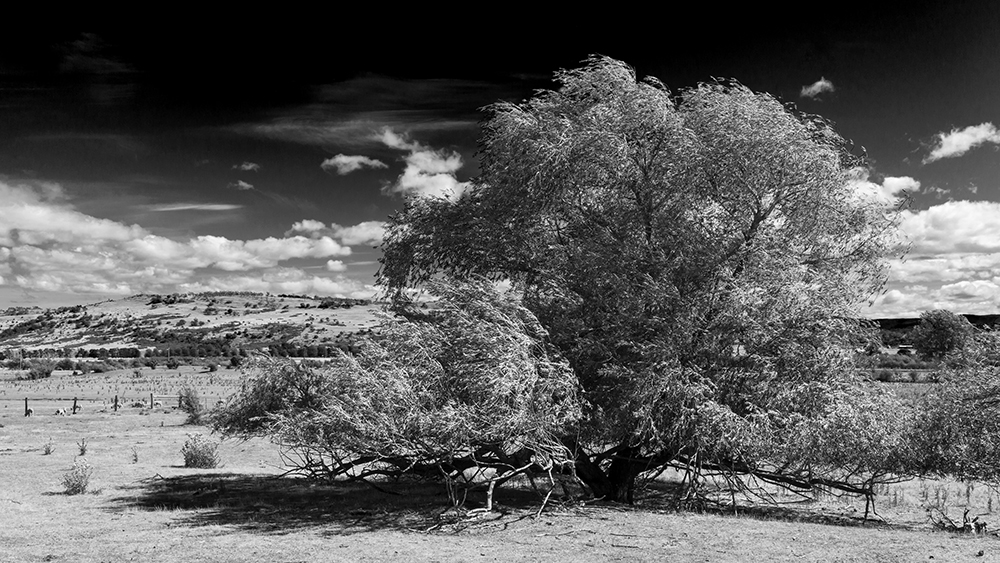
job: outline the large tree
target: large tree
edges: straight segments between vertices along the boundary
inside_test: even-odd
[[[889,422],[895,404],[861,383],[853,360],[859,337],[869,336],[858,322],[858,305],[876,294],[886,281],[886,254],[896,248],[897,209],[868,184],[863,162],[831,125],[736,83],[711,82],[674,94],[656,79],[637,80],[633,70],[620,61],[595,56],[579,69],[557,72],[558,89],[540,92],[523,104],[499,103],[489,107],[479,151],[481,174],[458,200],[414,198],[389,222],[379,278],[405,306],[407,291],[443,274],[510,280],[572,367],[583,391],[584,415],[577,432],[563,436],[576,455],[576,470],[597,496],[631,501],[637,476],[671,464],[692,472],[692,494],[704,470],[748,474],[797,487],[825,485],[870,495],[872,484],[887,473],[897,435]]]
[[[938,359],[946,357],[948,354],[961,351],[972,338],[976,328],[964,317],[948,310],[938,309],[939,310],[924,311],[921,315],[919,324],[911,331],[910,339],[917,352],[925,358]]]

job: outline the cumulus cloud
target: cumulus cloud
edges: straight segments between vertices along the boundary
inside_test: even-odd
[[[911,239],[913,246],[911,252],[918,254],[992,253],[1000,251],[1000,202],[958,200],[946,202],[920,211],[904,211],[901,228]]]
[[[309,219],[304,220],[293,223],[292,229],[285,235],[293,233],[311,233],[326,231],[326,225],[322,222]]]
[[[242,180],[237,180],[239,181],[229,183],[227,187],[243,191],[246,190],[253,190],[254,186],[251,184]]]
[[[245,161],[241,164],[232,165],[232,169],[243,171],[251,171],[255,172],[259,171],[261,167],[259,164],[247,161]]]
[[[907,194],[919,191],[920,187],[920,182],[908,176],[900,177],[885,177],[880,184],[870,181],[867,170],[860,169],[853,171],[855,177],[850,181],[861,197],[873,199],[888,205],[895,205],[899,199]]]
[[[321,164],[321,168],[325,170],[335,169],[338,175],[345,175],[365,167],[376,169],[381,168],[387,168],[387,165],[379,160],[359,155],[349,155],[340,154],[325,160]]]
[[[386,223],[382,221],[367,221],[351,226],[342,226],[335,223],[331,225],[334,237],[340,239],[345,245],[370,244],[376,244],[381,243],[385,232]]]
[[[871,314],[881,316],[918,316],[921,311],[942,308],[964,313],[996,313],[1000,308],[1000,203],[983,201],[948,201],[920,211],[904,211],[900,227],[910,242],[910,251],[904,259],[892,261],[889,291],[878,299]]]
[[[293,223],[291,229],[285,233],[285,237],[296,234],[305,234],[312,238],[327,236],[340,240],[342,244],[350,246],[360,244],[379,244],[383,239],[386,223],[382,221],[367,221],[351,226],[343,226],[333,222],[328,228],[323,222],[307,219]]]
[[[469,182],[460,182],[455,174],[463,165],[461,157],[457,152],[434,149],[423,145],[389,129],[385,129],[377,137],[382,143],[391,148],[409,152],[403,159],[406,165],[402,174],[392,183],[384,187],[384,192],[406,196],[429,197],[439,197],[454,200],[459,198],[468,186]]]
[[[343,261],[339,260],[329,260],[326,264],[326,270],[333,272],[341,272],[346,271],[347,268]]]
[[[960,129],[954,129],[947,133],[942,132],[937,134],[936,142],[930,153],[922,160],[925,164],[945,158],[951,158],[961,156],[970,150],[985,143],[1000,144],[1000,133],[992,123],[986,122],[981,124]]]
[[[806,98],[814,99],[821,94],[834,92],[835,88],[832,82],[821,76],[821,79],[810,85],[801,87],[800,96]]]

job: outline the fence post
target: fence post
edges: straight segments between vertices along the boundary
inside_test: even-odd
[[[119,402],[118,395],[115,395],[113,407],[114,412],[117,412],[119,407]]]
[[[73,402],[72,413],[73,415],[77,414],[78,409],[77,402],[77,397],[74,397]]]
[[[29,416],[29,413],[28,400],[26,396],[24,400],[25,404],[24,415],[25,417]]]
[[[152,411],[153,407],[153,402],[154,396],[152,392],[151,391],[150,395],[149,407]]]

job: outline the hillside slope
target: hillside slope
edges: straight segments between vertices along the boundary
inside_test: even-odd
[[[357,300],[234,292],[220,293],[159,295],[138,295],[86,305],[53,309],[29,308],[13,308],[0,312],[0,350],[79,350],[127,348],[146,349],[152,348],[181,350],[198,346],[254,349],[279,344],[303,347],[330,345],[348,341],[372,329],[378,322],[376,314],[381,308],[380,304]]]

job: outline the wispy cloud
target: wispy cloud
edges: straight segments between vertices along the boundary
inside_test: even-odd
[[[801,87],[800,97],[814,99],[825,93],[831,93],[835,91],[835,88],[833,83],[821,76],[821,79],[810,85]]]
[[[254,186],[251,184],[242,180],[238,180],[235,182],[228,183],[228,187],[231,188],[243,191],[249,190],[253,190]]]
[[[453,200],[459,198],[468,186],[468,182],[459,182],[455,174],[463,165],[461,155],[456,152],[430,148],[390,129],[385,129],[376,137],[385,145],[393,149],[409,151],[403,159],[406,165],[402,174],[392,183],[385,185],[383,192],[408,196],[431,197],[441,197]]]
[[[226,211],[240,209],[244,206],[233,204],[209,204],[187,203],[178,203],[176,204],[168,204],[150,205],[145,207],[151,211],[161,212],[182,211]]]
[[[259,164],[247,161],[245,161],[241,164],[232,165],[232,169],[243,171],[250,171],[255,172],[259,171],[261,167]]]
[[[337,174],[341,175],[345,175],[365,167],[376,169],[381,168],[387,168],[387,165],[379,160],[360,155],[352,155],[336,154],[338,155],[325,160],[321,164],[321,168],[325,170],[336,169]]]
[[[1000,133],[992,123],[986,122],[981,124],[960,129],[954,129],[946,133],[942,132],[937,134],[935,144],[928,156],[923,159],[923,163],[930,163],[945,158],[951,158],[961,156],[970,150],[985,143],[1000,144]]]

